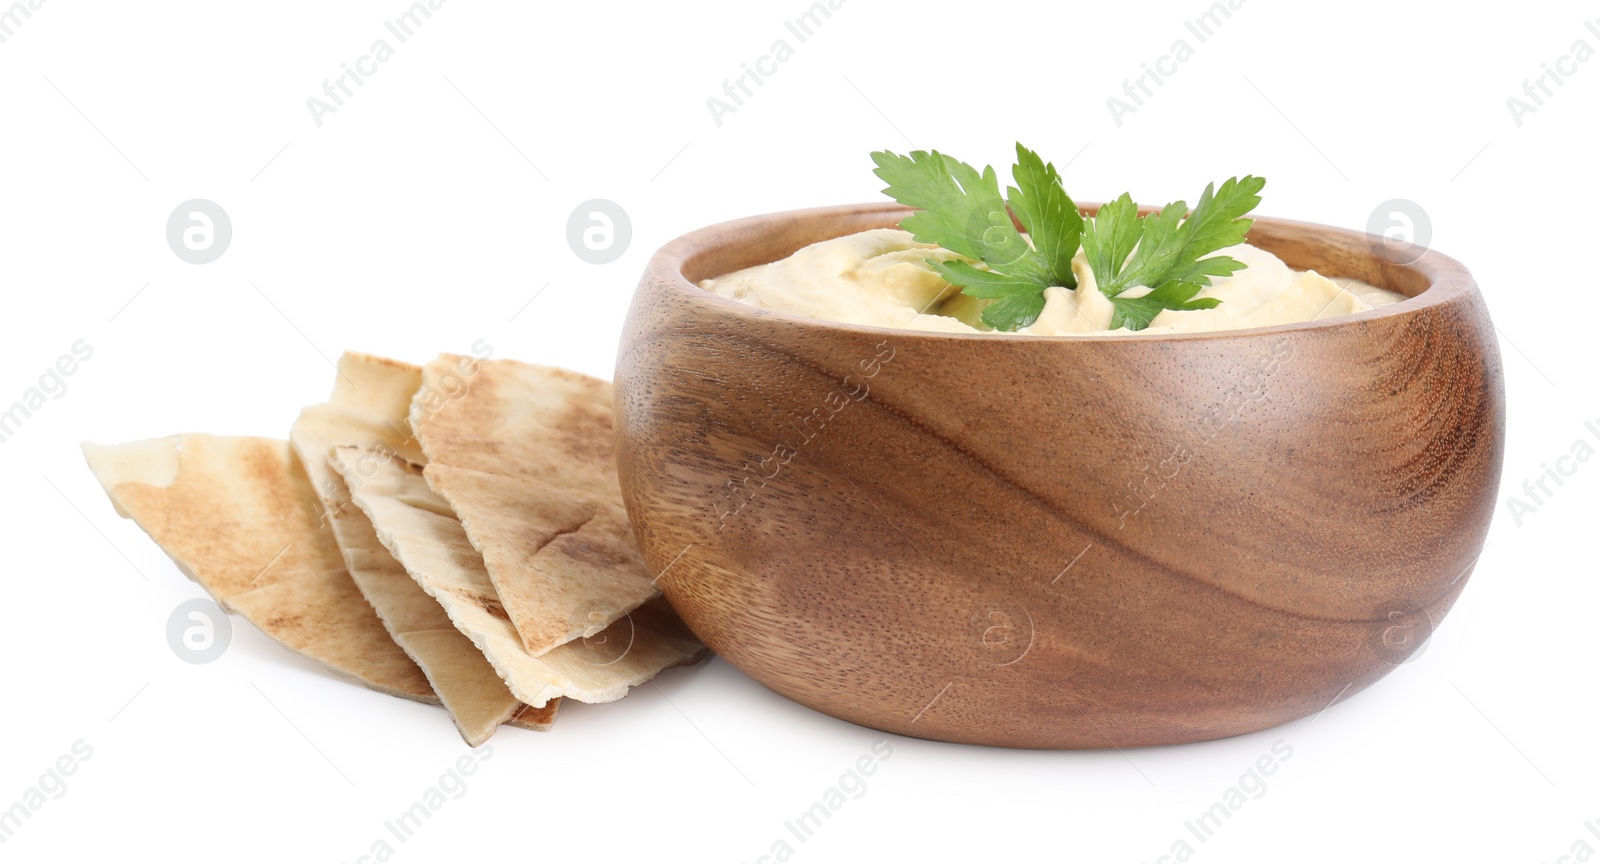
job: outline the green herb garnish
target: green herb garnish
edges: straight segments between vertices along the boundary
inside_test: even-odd
[[[1113,301],[1112,329],[1143,330],[1160,311],[1212,308],[1221,302],[1214,298],[1193,299],[1213,276],[1226,276],[1246,267],[1234,258],[1210,254],[1241,242],[1253,221],[1243,217],[1257,205],[1266,180],[1252,176],[1228,179],[1218,190],[1209,184],[1192,214],[1182,200],[1142,217],[1127,193],[1101,208],[1097,216],[1086,220],[1066,192],[1056,168],[1018,143],[1013,185],[1002,198],[994,168],[978,169],[936,151],[915,151],[905,157],[888,151],[873,152],[876,175],[890,185],[883,191],[903,205],[919,208],[900,225],[918,241],[938,245],[970,260],[925,260],[928,265],[968,296],[988,300],[980,320],[1000,331],[1013,331],[1035,322],[1044,306],[1044,292],[1047,287],[1077,288],[1070,264],[1081,246],[1100,291]],[[1138,285],[1151,289],[1140,297],[1121,296]]]

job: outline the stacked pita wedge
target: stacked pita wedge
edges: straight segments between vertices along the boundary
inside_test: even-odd
[[[392,640],[347,573],[332,534],[322,522],[310,483],[284,440],[182,435],[115,446],[83,445],[86,458],[120,515],[132,519],[171,557],[181,571],[200,584],[224,609],[241,615],[277,641],[340,675],[382,692],[426,702],[438,701],[422,672]]]
[[[514,720],[548,729],[560,702],[553,701],[534,710],[515,699],[471,641],[456,629],[440,607],[378,541],[377,533],[362,511],[350,505],[346,481],[333,471],[328,461],[334,449],[345,444],[368,449],[384,458],[422,458],[410,432],[407,416],[412,396],[420,386],[421,370],[411,364],[350,352],[342,356],[330,401],[305,408],[291,429],[291,441],[303,463],[351,577],[395,641],[421,669],[467,743],[475,747],[487,740],[498,725]]]
[[[372,452],[340,447],[333,464],[352,484],[352,499],[368,517],[385,546],[489,660],[514,695],[527,705],[540,706],[560,695],[591,703],[615,701],[665,668],[694,662],[705,650],[668,608],[657,605],[638,607],[591,639],[569,640],[538,656],[526,651],[480,555],[446,502],[429,488],[419,467],[402,461],[374,459]],[[371,470],[358,485],[355,481],[364,460]]]
[[[425,368],[353,352],[344,356],[330,401],[304,409],[288,441],[187,435],[110,447],[85,444],[86,457],[121,514],[132,518],[226,609],[243,615],[277,640],[341,675],[387,693],[444,705],[465,741],[476,747],[501,724],[548,730],[563,696],[587,702],[611,702],[666,668],[696,662],[708,653],[658,595],[633,542],[611,461],[610,388],[605,382],[561,370],[446,355]]]
[[[636,548],[623,505],[614,463],[611,384],[570,371],[503,360],[480,361],[445,354],[423,368],[423,384],[411,406],[411,422],[428,460],[424,473],[430,487],[451,505],[473,546],[482,553],[489,576],[526,650],[537,657],[573,639],[593,635],[658,595],[653,579]],[[455,398],[432,398],[453,390]]]

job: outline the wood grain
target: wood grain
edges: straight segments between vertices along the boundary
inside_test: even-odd
[[[748,307],[698,289],[693,281],[783,257],[817,240],[897,223],[908,211],[892,204],[786,212],[713,226],[679,238],[653,256],[632,304],[619,351],[615,386],[618,469],[634,530],[663,591],[691,628],[723,657],[776,692],[835,717],[895,733],[947,741],[1036,748],[1094,748],[1170,744],[1246,733],[1318,712],[1394,669],[1437,626],[1467,582],[1491,520],[1503,456],[1504,394],[1494,331],[1472,276],[1457,262],[1430,250],[1413,262],[1361,232],[1260,218],[1250,237],[1294,267],[1361,279],[1408,295],[1408,301],[1346,318],[1244,331],[1106,339],[943,334],[832,324]]]

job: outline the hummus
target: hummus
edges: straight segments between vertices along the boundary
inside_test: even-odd
[[[943,248],[914,241],[910,233],[896,229],[875,229],[811,244],[783,260],[701,281],[700,287],[739,302],[796,315],[844,323],[957,333],[995,332],[979,319],[986,301],[966,296],[922,263],[924,259],[949,260],[961,257]],[[1312,271],[1294,271],[1271,253],[1246,243],[1213,253],[1233,257],[1247,266],[1229,277],[1216,277],[1196,297],[1222,300],[1219,306],[1201,310],[1160,312],[1142,333],[1156,334],[1239,329],[1338,317],[1404,300],[1404,296],[1350,279],[1330,279]],[[1014,332],[1031,335],[1125,335],[1136,331],[1109,328],[1114,305],[1098,288],[1082,251],[1071,263],[1079,284],[1076,289],[1046,288],[1044,309],[1035,322]],[[1136,297],[1149,292],[1148,287],[1133,287],[1120,296]]]

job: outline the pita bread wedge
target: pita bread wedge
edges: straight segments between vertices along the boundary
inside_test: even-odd
[[[509,619],[482,560],[446,501],[432,491],[417,467],[396,459],[364,463],[362,450],[337,447],[332,465],[347,477],[365,465],[369,473],[351,489],[351,498],[368,517],[384,545],[489,660],[514,695],[529,706],[539,707],[561,695],[585,702],[609,702],[623,697],[629,688],[648,681],[665,668],[697,662],[707,651],[661,600],[640,607],[589,639],[571,641],[536,657],[527,651]]]
[[[524,718],[525,705],[514,697],[480,650],[452,624],[442,607],[418,585],[378,539],[372,524],[358,507],[352,505],[333,513],[330,520],[352,578],[376,611],[395,642],[419,665],[468,746],[476,747],[488,740],[499,726],[522,716],[528,728],[549,729],[561,701],[556,698]]]
[[[330,530],[322,523],[311,485],[285,440],[184,435],[114,446],[83,444],[84,456],[121,516],[133,519],[191,579],[195,580],[226,610],[240,614],[275,640],[338,674],[381,692],[425,702],[438,702],[422,671],[391,638],[350,577]]]
[[[440,606],[413,580],[380,542],[368,518],[350,502],[346,481],[327,464],[334,446],[342,444],[373,448],[374,458],[399,458],[406,453],[421,458],[406,417],[411,398],[422,380],[420,367],[368,355],[347,353],[339,360],[339,375],[329,402],[304,408],[293,427],[290,438],[315,487],[349,573],[396,643],[420,666],[468,746],[480,746],[501,724],[517,719],[526,728],[549,729],[560,701],[554,700],[541,709],[528,709],[513,696],[480,651],[453,625]]]
[[[446,354],[423,368],[423,384],[412,403],[410,420],[428,460],[425,476],[431,488],[449,504],[475,549],[481,553],[498,596],[525,649],[537,657],[571,640],[594,634],[660,594],[636,545],[622,503],[614,461],[611,384],[575,372],[505,360],[482,361]]]
[[[327,402],[304,408],[292,427],[291,441],[326,510],[332,513],[348,503],[337,496],[344,486],[327,464],[327,458],[334,446],[349,445],[393,455],[417,463],[425,458],[409,424],[410,402],[422,385],[421,367],[390,359],[348,351],[339,359],[333,392]]]
[[[576,638],[590,636],[657,595],[622,508],[527,477],[488,473],[430,464],[424,468],[424,479],[449,503],[484,558],[493,583],[526,649],[537,656]]]
[[[552,728],[559,701],[554,700],[543,707],[537,708],[523,704],[517,714],[507,721],[507,725],[533,731],[548,731]]]
[[[429,462],[485,472],[533,476],[556,486],[599,495],[620,505],[621,495],[614,455],[612,384],[572,371],[508,360],[486,360],[445,354],[423,367],[423,382],[412,403],[409,420]]]

